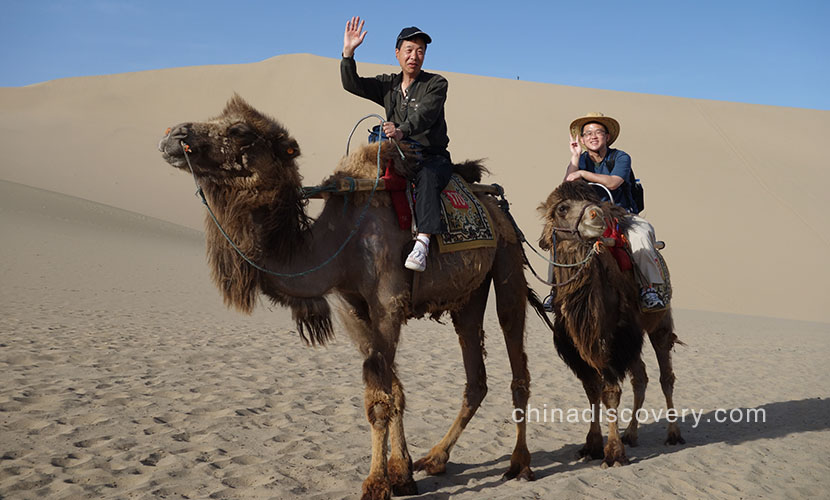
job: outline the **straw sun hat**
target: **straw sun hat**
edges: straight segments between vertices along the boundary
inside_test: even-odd
[[[582,130],[585,124],[593,122],[602,124],[608,132],[609,136],[607,143],[609,147],[617,138],[620,131],[620,125],[614,118],[608,117],[598,112],[589,112],[585,116],[575,119],[570,125],[570,131],[571,135],[578,138],[582,143],[581,136]]]

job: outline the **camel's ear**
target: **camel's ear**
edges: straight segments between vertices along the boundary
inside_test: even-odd
[[[277,142],[275,146],[275,153],[281,160],[289,160],[298,157],[300,154],[300,150],[297,141],[292,138],[287,138]]]

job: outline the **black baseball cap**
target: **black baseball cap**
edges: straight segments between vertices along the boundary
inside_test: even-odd
[[[424,39],[427,44],[431,43],[432,39],[428,34],[422,31],[418,27],[411,26],[402,29],[396,40],[396,48],[399,48],[403,40],[409,40],[413,38],[420,37]]]

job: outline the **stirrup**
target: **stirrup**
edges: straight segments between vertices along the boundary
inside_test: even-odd
[[[553,302],[554,300],[554,295],[555,294],[551,293],[545,297],[543,303],[543,308],[546,312],[550,312],[550,313],[554,312],[554,306]]]

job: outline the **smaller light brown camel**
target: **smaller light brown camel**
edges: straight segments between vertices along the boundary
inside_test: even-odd
[[[527,407],[530,383],[524,344],[525,313],[529,295],[537,309],[542,305],[532,295],[524,278],[521,246],[514,229],[491,195],[478,196],[491,215],[497,245],[493,248],[481,248],[441,254],[436,247],[429,254],[427,270],[418,276],[417,294],[413,296],[413,273],[404,268],[404,258],[412,247],[411,234],[400,229],[387,192],[376,192],[364,214],[366,194],[327,197],[323,211],[315,222],[306,215],[297,160],[301,149],[284,127],[234,95],[220,116],[201,123],[182,123],[172,128],[158,146],[167,162],[179,169],[193,172],[220,224],[247,257],[268,273],[247,263],[234,251],[211,220],[206,221],[206,236],[211,273],[227,304],[249,313],[261,294],[291,309],[300,335],[311,343],[324,343],[333,336],[329,300],[340,298],[342,322],[362,355],[366,415],[371,427],[372,456],[370,472],[362,487],[363,498],[382,499],[394,494],[417,494],[413,469],[435,474],[443,473],[451,450],[487,393],[484,353],[483,318],[491,282],[495,287],[497,312],[507,348],[513,379],[510,387],[515,408]],[[449,312],[461,346],[466,379],[461,409],[446,435],[413,466],[406,444],[403,422],[405,403],[403,386],[397,375],[396,351],[403,323],[427,315],[437,318]],[[335,176],[375,178],[378,145],[362,147],[342,161]],[[524,422],[520,422],[506,477],[533,479]],[[412,159],[403,160],[388,142],[380,151],[382,165],[392,162],[395,169],[405,173],[415,167]],[[478,182],[484,167],[473,163],[455,166],[469,181]],[[331,263],[314,272],[305,272],[334,257]],[[348,235],[357,227],[353,239]]]
[[[643,406],[647,382],[646,369],[641,357],[643,331],[647,332],[658,359],[661,386],[666,399],[667,410],[673,408],[673,389],[675,378],[672,367],[671,350],[678,341],[674,328],[671,310],[643,313],[639,307],[637,282],[632,271],[622,271],[610,251],[601,244],[601,238],[609,220],[617,219],[622,229],[626,227],[626,211],[609,203],[601,203],[594,189],[583,180],[560,184],[539,207],[545,223],[540,243],[541,247],[549,250],[555,248],[556,259],[563,264],[576,264],[584,261],[591,251],[597,251],[583,266],[555,268],[555,281],[559,283],[554,300],[555,319],[552,325],[554,343],[558,353],[581,381],[595,415],[600,409],[600,400],[617,418],[621,392],[621,380],[630,373],[634,396],[633,416],[622,438],[619,432],[617,419],[609,420],[608,440],[603,450],[603,440],[598,419],[593,419],[580,457],[603,458],[603,467],[628,464],[623,442],[636,447],[638,439],[637,411]],[[669,420],[666,444],[685,443],[676,422]]]

